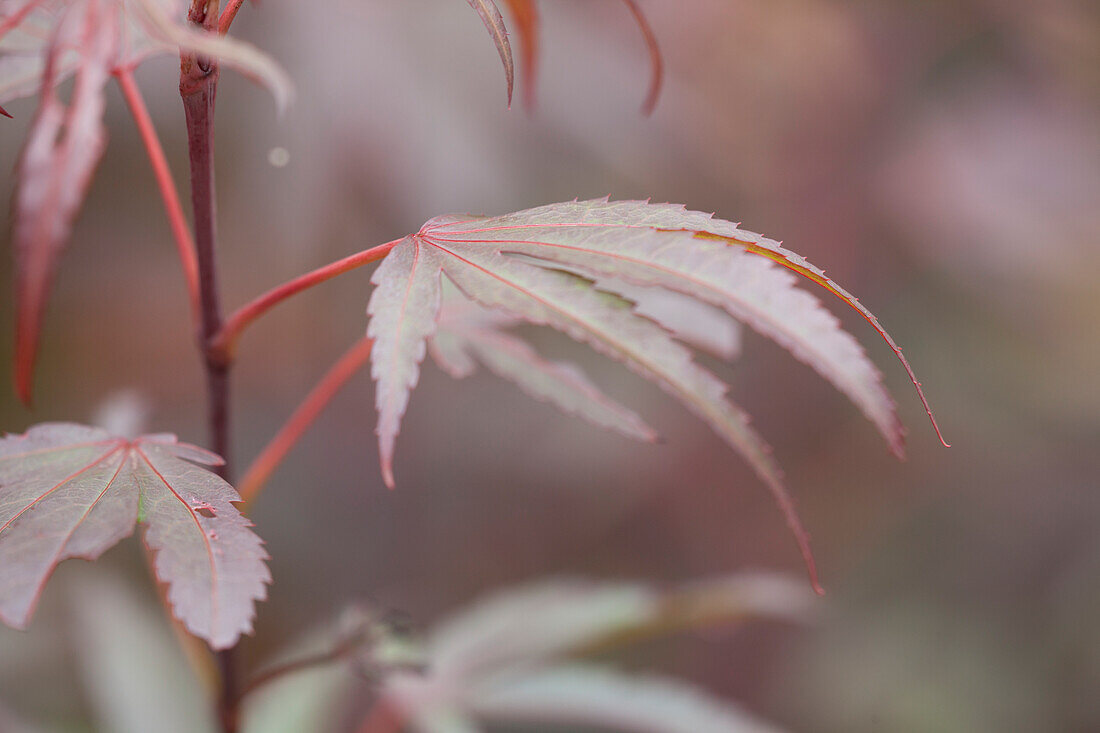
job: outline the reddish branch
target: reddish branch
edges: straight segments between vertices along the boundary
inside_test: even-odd
[[[228,363],[232,361],[236,341],[246,327],[274,306],[297,293],[344,273],[385,257],[393,247],[402,240],[398,239],[352,255],[297,277],[263,294],[236,311],[227,319],[219,332],[210,340],[209,350],[212,355]]]
[[[215,99],[219,72],[216,62],[190,53],[181,53],[180,91],[187,125],[194,227],[200,298],[200,343],[206,374],[211,448],[226,460],[220,471],[221,475],[230,481],[229,400],[228,365],[212,358],[206,344],[221,329],[222,319],[218,289],[216,246],[216,218],[213,145]],[[221,686],[217,707],[219,721],[225,733],[232,733],[238,729],[236,702],[238,697],[235,658],[233,649],[218,652],[217,659],[221,675]],[[192,0],[187,19],[203,31],[216,32],[218,0]]]
[[[163,150],[140,91],[135,82],[131,68],[116,69],[114,73],[137,126],[153,170],[173,235],[184,274],[194,317],[197,323],[201,317],[198,265],[194,245],[177,191]]]
[[[218,32],[223,35],[227,33],[231,26],[238,12],[243,4],[243,0],[229,0],[222,12],[218,22]]]
[[[251,502],[261,490],[270,476],[321,412],[356,372],[368,361],[374,341],[365,337],[351,347],[330,369],[321,379],[275,436],[248,468],[240,483],[239,491],[245,503]]]

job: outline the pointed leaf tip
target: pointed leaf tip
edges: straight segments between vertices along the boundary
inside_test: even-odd
[[[479,14],[496,47],[504,68],[507,87],[507,103],[510,110],[513,96],[514,80],[514,61],[506,27],[501,13],[493,0],[467,0],[468,4]]]
[[[1,115],[10,119],[13,119],[12,115],[5,110],[1,105],[0,107],[0,115]]]

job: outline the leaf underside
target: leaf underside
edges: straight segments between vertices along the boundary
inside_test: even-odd
[[[233,504],[240,499],[235,490],[219,476],[195,464],[218,465],[222,459],[200,448],[180,443],[170,434],[145,435],[132,441],[112,436],[101,429],[65,423],[44,423],[18,435],[0,438],[0,568],[0,621],[23,629],[29,622],[45,584],[58,562],[71,557],[94,559],[133,531],[140,507],[146,529],[143,539],[153,554],[156,577],[167,586],[167,597],[175,615],[191,632],[207,640],[215,650],[233,646],[242,633],[250,632],[255,601],[264,599],[270,578],[262,542]]]
[[[516,351],[516,339],[499,328],[520,321],[552,327],[620,362],[662,387],[703,420],[743,456],[774,495],[800,545],[812,578],[815,574],[807,540],[768,447],[750,426],[748,416],[728,398],[726,384],[693,361],[689,335],[666,329],[657,320],[640,315],[628,293],[638,297],[638,289],[656,288],[716,308],[781,344],[849,397],[878,429],[896,455],[904,455],[904,431],[878,371],[858,343],[812,295],[795,287],[795,273],[815,282],[860,312],[891,346],[913,376],[899,349],[867,310],[814,266],[774,241],[738,228],[735,224],[678,205],[601,199],[554,204],[498,217],[440,216],[397,245],[374,274],[368,335],[376,340],[371,373],[377,382],[378,432],[384,478],[391,487],[394,443],[429,340],[445,369],[459,376],[469,372],[475,360],[512,379],[534,378],[543,363],[529,349]],[[437,335],[444,275],[469,299],[504,316],[505,320],[460,327],[458,341],[444,316],[442,336]],[[505,367],[484,352],[511,349],[511,362]]]

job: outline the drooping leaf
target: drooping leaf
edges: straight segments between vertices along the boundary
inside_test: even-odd
[[[372,357],[372,372],[379,381],[380,436],[384,477],[390,482],[394,434],[419,371],[415,367],[425,354],[423,340],[430,332],[427,310],[411,305],[428,299],[408,296],[431,289],[433,304],[439,300],[439,267],[464,292],[485,306],[499,307],[533,323],[552,326],[610,356],[622,360],[633,369],[659,383],[712,425],[732,446],[742,452],[780,500],[810,562],[804,536],[766,445],[749,427],[745,414],[725,398],[725,384],[691,361],[691,353],[656,324],[633,313],[629,300],[591,288],[591,282],[561,271],[544,269],[506,256],[497,248],[480,241],[468,246],[460,240],[434,236],[434,228],[451,220],[445,217],[431,222],[417,235],[402,242],[389,254],[400,262],[432,261],[432,266],[412,267],[408,280],[397,284],[380,266],[375,282],[397,292],[398,297],[378,292],[371,299],[372,322],[368,334],[377,340]],[[400,344],[402,349],[396,352],[389,344]]]
[[[424,340],[433,334],[440,296],[440,270],[470,299],[523,321],[551,326],[619,361],[661,386],[712,427],[743,456],[772,491],[800,545],[812,578],[814,573],[808,542],[766,444],[748,425],[748,417],[726,397],[726,384],[692,361],[692,353],[655,322],[638,315],[631,301],[611,291],[618,280],[637,286],[663,288],[719,308],[781,344],[828,379],[859,406],[899,456],[903,450],[903,429],[879,373],[859,344],[812,295],[795,287],[793,272],[812,280],[860,312],[895,350],[920,393],[920,387],[896,345],[867,310],[819,270],[775,241],[740,229],[735,224],[675,205],[598,200],[550,205],[499,217],[449,216],[434,219],[396,246],[373,278],[379,287],[371,298],[369,334],[382,346],[372,354],[373,374],[378,381],[379,429],[384,474],[391,483],[393,443],[424,353]],[[452,366],[460,373],[470,367],[452,354]]]
[[[593,665],[572,664],[553,667],[513,679],[499,679],[481,689],[471,691],[468,707],[474,715],[490,721],[509,722],[548,722],[562,730],[578,726],[639,733],[776,733],[779,729],[758,719],[731,702],[718,699],[682,682],[654,676],[632,676]]]
[[[57,43],[47,56],[39,107],[19,162],[18,187],[14,200],[13,242],[16,264],[16,383],[21,400],[29,403],[41,324],[48,294],[58,262],[95,167],[105,147],[105,132],[102,124],[103,94],[118,41],[115,5],[87,0],[84,15],[69,14],[59,32],[79,26],[78,69],[71,101],[67,107],[57,95],[56,86],[65,47]]]
[[[543,358],[523,340],[508,333],[505,329],[517,321],[504,314],[484,309],[460,296],[447,298],[439,319],[439,329],[430,340],[429,348],[438,364],[456,378],[467,376],[475,367],[475,359],[499,377],[513,382],[534,399],[551,403],[566,413],[580,417],[599,427],[615,430],[627,436],[649,442],[657,440],[657,434],[637,414],[603,394],[576,365],[563,362],[552,362]]]
[[[640,285],[661,286],[718,306],[790,350],[796,357],[815,368],[857,404],[882,433],[895,453],[903,451],[903,432],[891,398],[882,385],[879,372],[867,358],[858,342],[840,328],[838,321],[809,294],[793,287],[793,277],[759,255],[766,252],[779,261],[823,278],[823,274],[773,241],[739,229],[735,225],[679,206],[631,202],[591,201],[552,205],[459,226],[443,226],[430,235],[464,244],[481,244],[573,268],[596,277],[615,277]],[[825,281],[827,289],[840,292],[832,281]],[[845,300],[858,303],[844,292]]]
[[[470,6],[479,14],[495,45],[502,61],[506,78],[508,106],[511,106],[514,84],[514,61],[506,27],[501,13],[493,0],[467,0]]]
[[[16,388],[21,399],[29,404],[42,321],[52,278],[107,138],[103,126],[104,88],[113,70],[133,67],[152,55],[189,50],[217,60],[267,84],[281,109],[290,97],[291,86],[285,73],[269,58],[246,43],[192,29],[186,21],[187,3],[183,0],[71,0],[62,3],[37,0],[11,0],[0,4],[0,104],[38,91],[39,105],[19,162],[16,193],[13,199],[13,244],[16,256]],[[67,106],[58,95],[57,86],[71,75],[77,79]]]
[[[207,640],[216,649],[231,647],[242,633],[250,631],[255,601],[264,599],[270,578],[261,541],[232,503],[240,499],[232,487],[211,471],[194,464],[219,465],[222,459],[197,447],[180,443],[170,434],[146,435],[133,440],[115,437],[102,430],[68,423],[46,423],[0,440],[0,617],[11,626],[26,627],[49,575],[60,561],[74,556],[93,560],[132,531],[141,505],[146,544],[153,551],[156,576],[167,585],[167,596],[175,614],[191,632]]]

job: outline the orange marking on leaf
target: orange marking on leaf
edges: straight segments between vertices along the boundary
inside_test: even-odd
[[[944,447],[951,447],[944,438],[920,383],[908,361],[903,354],[901,349],[872,313],[860,304],[854,297],[842,290],[827,278],[803,266],[789,260],[783,254],[740,239],[704,232],[695,232],[697,238],[719,240],[742,247],[748,252],[765,257],[775,262],[797,274],[816,283],[857,311],[887,343],[896,355],[907,373],[930,420],[938,439]]]

